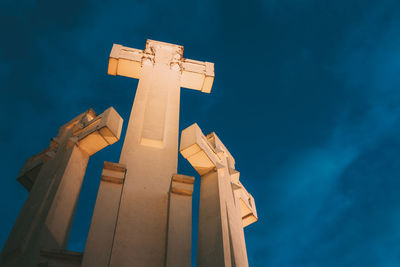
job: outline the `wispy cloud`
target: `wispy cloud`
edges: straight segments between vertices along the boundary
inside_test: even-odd
[[[371,162],[364,162],[366,157],[370,160],[381,162],[382,158],[374,151],[387,148],[386,140],[399,131],[400,113],[400,40],[398,32],[400,21],[399,17],[390,16],[390,4],[376,9],[371,8],[362,20],[351,25],[347,30],[347,37],[336,49],[336,60],[331,70],[334,77],[340,81],[352,97],[336,117],[336,123],[327,139],[323,143],[293,152],[285,163],[280,166],[275,173],[264,181],[266,198],[257,201],[263,206],[260,212],[261,222],[265,225],[262,236],[251,230],[249,238],[257,245],[252,246],[253,251],[250,256],[254,266],[344,266],[391,266],[398,261],[397,252],[391,249],[380,249],[379,244],[399,235],[400,229],[391,229],[392,232],[384,234],[383,224],[373,221],[358,221],[357,205],[365,201],[365,195],[357,193],[364,190],[363,184],[375,183],[376,179],[387,179],[383,165],[377,165],[373,170],[373,176],[368,177],[364,176]],[[390,222],[400,210],[397,206],[388,206],[383,214],[371,207],[371,213],[378,213]],[[382,234],[371,235],[366,243],[358,238],[361,233],[365,234],[366,229],[374,229]],[[350,185],[350,190],[342,188],[349,176],[360,183]],[[359,258],[364,252],[377,248],[363,258]],[[355,220],[348,213],[357,213]],[[337,257],[336,261],[330,262],[332,256]],[[348,227],[354,232],[340,228]],[[353,226],[359,223],[367,226]],[[377,193],[382,189],[376,187]],[[353,253],[347,250],[351,248]]]

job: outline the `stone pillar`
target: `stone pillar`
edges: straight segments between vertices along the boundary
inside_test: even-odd
[[[71,153],[57,189],[51,204],[50,209],[47,215],[45,223],[41,232],[41,247],[49,249],[66,249],[70,230],[73,222],[74,215],[87,165],[90,156],[77,146],[73,145],[70,149]]]
[[[27,199],[3,249],[1,257],[1,266],[37,266],[41,249],[53,249],[62,250],[66,248],[78,198],[89,156],[118,140],[122,126],[122,119],[114,109],[110,108],[97,117],[93,110],[87,111],[69,122],[60,128],[57,137],[52,140],[51,147],[53,154],[52,158],[34,167],[40,169],[23,178],[30,169],[31,164],[34,160],[29,159],[20,176],[19,181],[31,179],[28,184],[31,191]]]
[[[169,195],[168,217],[167,232],[167,240],[166,267],[187,267],[191,265],[191,229],[192,221],[192,195],[193,191],[194,177],[176,174],[177,175],[173,175]]]
[[[226,211],[226,207],[219,205],[220,201],[219,196],[218,173],[215,171],[211,171],[201,177],[200,191],[199,212],[198,235],[197,260],[199,266],[229,266],[231,261],[230,254],[230,246],[224,240],[224,236],[227,237],[227,224],[225,215]],[[225,210],[223,212],[221,208]]]
[[[109,264],[114,235],[117,219],[119,204],[120,204],[121,194],[125,177],[126,167],[122,164],[108,162],[104,162],[103,170],[101,180],[91,224],[82,261],[82,267],[107,267]]]
[[[199,218],[198,245],[198,267],[204,267],[237,266],[244,267],[248,266],[248,262],[243,229],[244,225],[250,221],[243,222],[243,218],[248,218],[252,216],[255,211],[255,205],[245,208],[244,211],[245,215],[242,214],[241,209],[242,202],[245,204],[249,202],[250,196],[239,181],[239,172],[235,170],[235,160],[214,132],[205,137],[196,123],[182,131],[180,149],[181,153],[191,164],[201,176]],[[253,222],[257,220],[256,212]],[[247,198],[246,203],[241,200]],[[235,194],[234,190],[238,190]]]
[[[110,55],[108,73],[112,75],[119,75],[140,79],[132,109],[125,139],[120,158],[120,163],[125,164],[127,169],[118,213],[118,217],[112,249],[110,265],[115,267],[134,266],[158,267],[165,266],[167,237],[167,220],[168,200],[172,174],[177,172],[180,86],[209,93],[213,82],[214,74],[212,63],[183,59],[183,47],[181,46],[148,40],[144,51],[118,45],[114,45]]]

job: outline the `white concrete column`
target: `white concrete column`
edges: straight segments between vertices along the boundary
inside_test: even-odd
[[[169,196],[168,218],[167,231],[167,240],[166,267],[187,267],[191,265],[191,247],[192,213],[192,195],[193,191],[194,177],[176,174],[172,178]]]
[[[226,207],[221,205],[219,190],[218,172],[214,171],[211,171],[201,177],[200,192],[199,215],[197,251],[197,266],[202,267],[208,267],[230,266],[231,259],[230,252],[230,244],[225,241],[228,236],[226,217]]]
[[[90,267],[94,266],[99,267],[107,267],[109,264],[115,229],[123,184],[125,177],[126,167],[122,164],[108,162],[104,162],[103,170],[100,184],[90,227],[82,262],[82,267]]]
[[[86,171],[86,167],[89,159],[89,155],[75,145],[73,146],[71,155],[55,194],[48,213],[46,217],[45,223],[41,232],[40,243],[41,248],[61,249],[65,250],[67,247],[69,235],[71,228],[83,180]]]
[[[244,241],[244,236],[241,219],[234,204],[234,201],[230,184],[230,178],[227,174],[225,168],[221,168],[215,171],[211,171],[201,177],[200,203],[199,214],[198,247],[198,266],[211,266],[215,267],[220,266],[248,266],[247,259],[246,249]]]

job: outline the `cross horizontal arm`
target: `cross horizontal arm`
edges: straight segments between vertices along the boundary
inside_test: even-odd
[[[25,163],[18,176],[17,181],[22,185],[29,191],[30,191],[44,163],[45,163],[54,157],[58,149],[60,140],[67,130],[72,129],[81,129],[83,124],[93,120],[97,115],[93,109],[89,109],[63,125],[59,128],[57,137],[51,139],[49,147],[45,149],[37,154],[27,159]]]
[[[214,63],[197,61],[188,59],[182,59],[182,68],[181,87],[191,89],[198,90],[205,93],[211,93],[212,86],[214,79]]]
[[[217,135],[213,132],[205,136],[197,124],[195,123],[182,131],[180,149],[181,154],[186,158],[199,173],[201,175],[209,171],[215,167],[220,167],[226,164],[232,179],[239,180],[239,172],[235,170],[235,160],[227,149]],[[224,158],[226,158],[226,163],[224,163]]]
[[[114,44],[111,51],[109,59],[108,72],[109,75],[117,75],[124,76],[132,78],[139,79],[141,70],[142,60],[144,54],[143,50],[136,49],[122,46],[123,45]]]
[[[123,120],[114,108],[110,107],[100,115],[88,122],[83,125],[83,128],[78,130],[73,133],[74,137],[77,139],[77,143],[80,148],[85,151],[90,155],[94,154],[105,147],[114,143],[119,140],[121,132]]]
[[[240,211],[242,219],[242,223],[243,227],[245,227],[257,221],[258,219],[255,203],[253,196],[247,191],[240,181],[236,182],[232,181],[232,187],[235,197],[235,204],[236,206]]]
[[[183,157],[188,160],[195,170],[201,175],[202,175],[210,171],[222,163],[221,159],[215,150],[204,135],[198,125],[195,123],[182,131],[180,147],[180,151]]]
[[[184,158],[188,160],[195,170],[201,175],[203,175],[214,169],[224,166],[228,169],[231,180],[232,189],[235,196],[235,205],[240,211],[243,228],[253,223],[258,220],[254,198],[247,191],[239,180],[240,173],[235,170],[235,160],[215,133],[205,136],[197,124],[193,124],[182,131],[180,147],[180,151]],[[226,157],[226,162],[225,164],[222,157]]]
[[[152,43],[162,44],[163,43],[148,40],[146,47],[146,50],[135,49],[116,44],[114,44],[109,58],[108,73],[110,75],[119,75],[137,79],[140,79],[143,62],[146,59],[154,63],[155,59],[154,49],[147,49]],[[214,63],[185,59],[181,59],[177,61],[179,62],[171,61],[171,63],[177,63],[180,67],[182,75],[181,76],[180,86],[185,88],[197,90],[207,93],[211,92],[214,76]]]
[[[58,135],[56,138],[52,138],[49,147],[37,154],[27,159],[18,176],[17,181],[29,191],[30,191],[44,163],[45,163],[54,157],[59,146],[60,139],[66,130],[72,129],[72,141],[76,142],[80,148],[90,155],[94,154],[105,147],[114,143],[119,140],[121,132],[123,120],[115,110],[115,109],[111,107],[98,116],[92,109],[91,109],[81,114],[72,120],[60,127]]]

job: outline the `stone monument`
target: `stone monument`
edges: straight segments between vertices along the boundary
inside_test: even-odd
[[[240,173],[235,170],[235,161],[233,157],[214,132],[205,137],[197,124],[194,124],[182,131],[180,149],[181,154],[186,158],[199,174],[201,176],[200,197],[197,262],[199,267],[213,267],[248,266],[247,254],[246,249],[243,228],[248,225],[258,220],[254,199],[245,189],[239,180]]]
[[[65,251],[77,201],[89,156],[119,140],[123,120],[112,107],[98,116],[90,109],[60,128],[58,136],[52,140],[49,147],[37,155],[28,159],[17,179],[30,193],[1,254],[1,266],[13,267],[24,266],[42,266],[123,267],[127,266],[146,267],[189,267],[191,263],[192,200],[194,177],[177,174],[179,125],[180,87],[210,93],[214,78],[214,63],[183,59],[183,46],[148,40],[144,51],[115,44],[111,51],[108,67],[108,74],[139,79],[135,97],[119,162],[104,162],[100,184],[84,253]],[[199,127],[195,124],[181,132],[180,152],[201,176],[198,248],[198,266],[211,267],[247,267],[248,263],[243,228],[257,220],[254,200],[239,180],[240,173],[235,170],[235,160],[214,132],[204,137]]]
[[[144,51],[117,45],[113,46],[109,59],[108,74],[119,75],[140,79],[138,85],[118,166],[124,168],[125,174],[118,187],[115,183],[103,181],[100,187],[83,259],[83,266],[166,266],[188,266],[190,262],[191,232],[191,198],[193,183],[193,178],[177,175],[179,123],[180,88],[183,87],[209,93],[214,79],[214,63],[183,59],[183,46],[148,40]],[[111,194],[112,203],[104,199]],[[99,252],[102,256],[98,257]]]
[[[74,215],[77,202],[89,157],[105,147],[116,142],[120,136],[122,125],[122,119],[112,107],[99,116],[91,109],[83,113],[64,125],[59,129],[57,137],[52,139],[48,148],[27,160],[19,175],[18,180],[30,193],[25,203],[2,251],[1,258],[1,266],[29,267],[38,265],[41,251],[56,250],[62,251],[66,249],[68,238]]]

